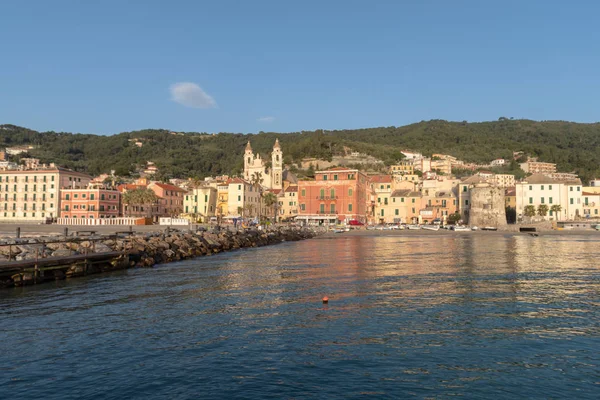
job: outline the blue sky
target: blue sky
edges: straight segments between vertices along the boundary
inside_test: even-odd
[[[147,128],[163,128],[181,131],[229,132],[288,131],[403,125],[429,119],[481,121],[502,117],[598,122],[600,83],[600,30],[597,26],[600,4],[593,1],[449,1],[445,0],[383,1],[132,1],[22,1],[0,1],[0,123],[11,123],[36,129],[104,134]]]

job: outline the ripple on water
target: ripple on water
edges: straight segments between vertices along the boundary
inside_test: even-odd
[[[131,270],[92,277],[0,292],[0,372],[0,398],[64,399],[75,398],[305,398],[406,397],[431,398],[458,396],[480,398],[598,398],[600,363],[596,344],[600,333],[600,276],[596,263],[600,250],[597,239],[547,236],[534,239],[510,235],[341,237],[328,240],[313,240],[230,253],[146,269]],[[325,294],[331,299],[327,306],[319,301]]]

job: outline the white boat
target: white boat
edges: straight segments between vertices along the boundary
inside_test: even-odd
[[[440,229],[439,225],[424,225],[423,224],[422,229],[426,230],[437,231]]]
[[[459,226],[457,225],[451,228],[454,231],[459,231],[463,232],[468,231],[470,232],[472,230],[468,227],[464,226]]]
[[[421,226],[417,225],[413,225],[415,224],[411,225],[407,225],[407,229],[412,230],[417,230],[421,229]]]

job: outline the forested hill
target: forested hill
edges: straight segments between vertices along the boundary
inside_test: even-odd
[[[561,171],[576,171],[584,180],[600,176],[600,123],[588,124],[556,121],[513,120],[502,118],[498,121],[474,123],[433,120],[400,127],[387,127],[308,132],[243,134],[221,133],[213,135],[204,133],[176,133],[166,130],[149,129],[106,136],[50,132],[39,132],[12,125],[0,125],[0,146],[31,144],[37,147],[29,153],[45,162],[53,162],[74,169],[94,174],[116,170],[117,174],[126,175],[148,161],[153,161],[165,175],[172,177],[203,176],[239,172],[242,167],[242,156],[246,142],[250,139],[254,150],[268,156],[276,137],[280,140],[287,164],[305,157],[329,158],[333,155],[342,153],[345,147],[383,159],[388,164],[401,158],[400,150],[409,149],[429,155],[433,153],[450,154],[466,161],[486,163],[496,158],[510,158],[513,151],[523,151],[544,161],[557,163]],[[135,145],[136,139],[143,143],[142,148]]]

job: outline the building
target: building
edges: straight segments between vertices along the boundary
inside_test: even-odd
[[[551,163],[541,162],[529,160],[529,161],[520,164],[521,169],[526,173],[535,174],[550,174],[556,172],[556,163]]]
[[[27,170],[9,170],[0,172],[0,222],[43,222],[50,219],[58,218],[61,208],[60,189],[66,188],[77,189],[85,189],[92,178],[88,175],[52,165],[43,168]]]
[[[120,217],[120,201],[121,193],[116,190],[111,190],[103,188],[79,188],[77,189],[60,189],[61,207],[59,214],[60,218],[72,219],[74,224],[76,220],[93,219],[110,219]]]
[[[391,165],[389,168],[390,173],[394,175],[413,175],[414,173],[414,166],[412,160],[407,160],[397,163],[399,164]]]
[[[491,177],[492,181],[492,184],[498,187],[504,188],[513,187],[514,187],[516,181],[515,180],[515,176],[510,174],[495,174]]]
[[[298,185],[299,194],[298,198],[299,208],[297,220],[307,224],[347,223],[353,219],[363,223],[367,223],[367,202],[371,202],[367,196],[370,189],[368,178],[365,174],[355,169],[347,169],[343,167],[338,167],[323,171],[315,172],[315,179],[300,181]]]
[[[11,155],[16,155],[29,152],[29,150],[35,149],[34,148],[34,146],[30,145],[27,145],[23,146],[8,147],[5,149],[5,153]]]
[[[229,178],[228,180],[216,182],[217,196],[217,200],[216,211],[217,217],[221,218],[227,216],[229,211]]]
[[[375,206],[374,211],[374,221],[378,223],[394,223],[392,202],[391,196],[394,189],[393,180],[391,175],[374,175],[369,177],[374,195]]]
[[[195,187],[189,190],[185,195],[183,202],[183,215],[188,217],[193,221],[208,222],[210,217],[216,216],[218,191],[217,188],[209,186],[201,186],[199,187]]]
[[[422,209],[422,198],[420,192],[407,189],[402,189],[392,192],[391,199],[391,213],[390,213],[394,223],[419,223],[420,210]]]
[[[507,187],[509,188],[505,188],[505,207],[509,207],[515,209],[516,209],[516,191],[515,187]]]
[[[157,182],[153,182],[148,185],[148,189],[152,190],[158,198],[157,205],[158,206],[157,215],[154,216],[155,220],[161,217],[175,217],[180,215],[183,211],[183,207],[184,197],[186,190],[176,186],[169,184]]]
[[[459,212],[463,221],[468,221],[470,211],[471,199],[471,189],[477,185],[490,182],[487,179],[479,175],[474,175],[464,179],[460,182],[459,187],[458,196]]]
[[[279,220],[287,220],[295,218],[298,214],[298,185],[290,185],[284,190],[282,190],[277,194],[278,196],[279,205],[278,210]]]
[[[254,154],[249,140],[246,146],[244,154],[244,169],[243,178],[248,182],[253,182],[257,179],[261,180],[260,185],[270,189],[283,189],[283,154],[278,139],[276,139],[271,155],[271,168],[267,169],[263,160],[260,154]]]
[[[526,216],[526,207],[531,206],[536,210],[536,216],[531,218],[547,219],[547,218],[559,220],[573,220],[581,217],[583,213],[582,202],[582,188],[580,179],[574,180],[562,181],[554,180],[547,176],[542,174],[535,174],[516,184],[515,189],[517,216],[522,219]],[[537,215],[540,205],[546,205],[548,208],[548,213],[541,216]],[[551,210],[553,206],[560,206],[560,211]]]
[[[491,161],[490,165],[493,167],[500,167],[505,165],[506,164],[506,160],[504,159],[496,159],[492,161]]]
[[[584,187],[584,191],[582,192],[583,206],[583,216],[586,218],[600,218],[600,192],[586,192]]]
[[[445,159],[438,159],[434,157],[430,161],[430,170],[442,175],[451,175],[452,171],[452,164],[451,160]]]
[[[448,190],[446,191],[437,191],[433,196],[423,197],[422,207],[419,211],[419,223],[432,223],[433,220],[438,219],[445,222],[447,217],[451,214],[458,212],[458,202],[456,193],[452,190]]]
[[[228,200],[227,217],[257,217],[260,211],[261,199],[261,195],[259,189],[251,184],[251,183],[240,178],[234,178],[227,181],[228,189]]]

